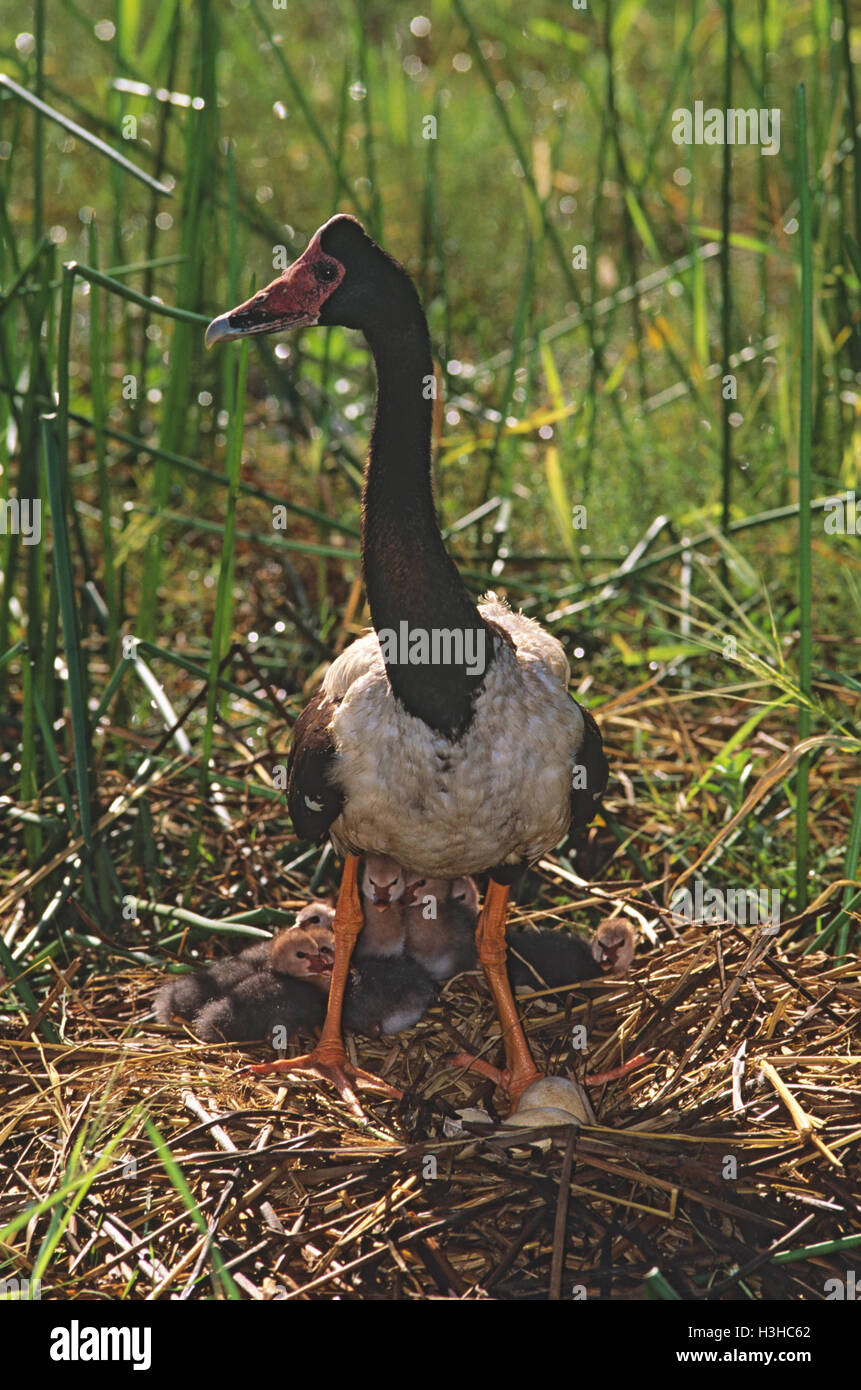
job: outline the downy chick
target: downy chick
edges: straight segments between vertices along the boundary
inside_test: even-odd
[[[269,967],[252,973],[216,998],[206,1003],[193,1019],[193,1031],[205,1041],[248,1041],[272,1037],[275,1028],[283,1029],[288,1036],[300,1031],[307,1031],[322,1022],[331,973],[332,952],[318,934],[325,933],[332,937],[330,929],[321,924],[308,931],[297,925],[281,932],[270,942]]]
[[[405,951],[437,981],[446,980],[458,973],[476,967],[475,927],[478,913],[478,891],[472,878],[460,878],[454,881],[408,876],[404,895]]]
[[[435,994],[435,983],[418,962],[407,957],[370,957],[363,957],[351,971],[345,997],[344,1020],[347,1029],[372,1035],[390,1035],[412,1026],[423,1017]]]
[[[370,956],[363,956],[352,965],[345,995],[344,1022],[349,1030],[377,1036],[384,1034],[389,1035],[410,1027],[424,1015],[435,993],[435,986],[429,975],[418,963],[403,956]],[[334,935],[331,928],[322,923],[309,929],[330,969],[334,961]]]
[[[461,971],[476,968],[478,960],[474,934],[478,916],[479,898],[477,886],[471,877],[450,881],[417,878],[408,872],[403,901],[405,905],[406,950],[436,981],[446,980]],[[634,955],[634,935],[627,923],[617,918],[600,923],[589,942],[576,935],[554,931],[507,932],[509,952],[507,968],[511,986],[557,987],[605,974],[622,975]]]
[[[294,925],[313,932],[314,927],[322,926],[331,929],[335,914],[335,909],[331,904],[323,900],[313,900],[302,908],[296,917]]]
[[[276,1028],[283,1029],[286,1036],[310,1032],[323,1022],[326,995],[309,981],[294,980],[264,970],[248,976],[229,992],[208,1002],[195,1017],[192,1024],[193,1031],[201,1040],[216,1042],[224,1041],[239,1042],[268,1040],[275,1044],[274,1032]]]
[[[632,926],[623,918],[608,918],[600,922],[591,940],[591,950],[602,973],[615,977],[621,977],[626,971],[635,957],[636,939]]]
[[[157,1020],[162,1023],[169,1023],[176,1017],[191,1019],[207,1002],[235,986],[252,974],[268,968],[270,944],[268,940],[253,945],[236,956],[226,957],[192,973],[173,978],[160,988],[154,1002],[154,1009]]]
[[[606,919],[599,924],[589,942],[578,936],[554,931],[523,932],[508,931],[508,975],[513,986],[556,987],[606,974],[618,977],[624,974],[633,959],[635,948],[634,931],[624,919]],[[444,882],[414,878],[408,871],[405,895],[406,950],[437,980],[447,979],[459,972],[477,967],[478,960],[474,937],[479,907],[478,889],[472,877],[453,880],[447,896]],[[430,915],[435,908],[436,920]]]
[[[629,925],[620,919],[607,919],[599,924],[588,942],[579,936],[561,932],[509,932],[509,940],[508,974],[513,986],[527,986],[532,988],[557,987],[607,974],[619,976],[624,973],[634,956],[635,936]]]
[[[322,979],[330,974],[333,951],[329,949],[334,940],[331,927],[322,922],[307,930],[298,924],[280,932],[270,941],[269,968],[273,974],[299,980],[309,980],[320,988],[328,988],[328,979]]]
[[[269,968],[272,950],[279,937],[276,936],[248,947],[237,955],[223,958],[192,973],[173,978],[160,989],[154,1001],[155,1015],[159,1022],[168,1023],[176,1016],[192,1020],[208,1001],[224,994],[234,988],[251,975]],[[313,901],[301,909],[296,918],[296,927],[312,926],[317,923],[330,924],[334,916],[334,910],[327,902]]]
[[[451,898],[472,915],[473,923],[477,922],[479,910],[479,894],[477,885],[474,879],[470,877],[461,877],[451,881]]]
[[[404,872],[399,864],[388,856],[370,854],[365,856],[361,882],[364,927],[357,940],[354,955],[360,958],[368,956],[398,956],[404,953],[404,927],[402,898],[406,886]]]
[[[306,1032],[322,1023],[334,956],[334,934],[323,921],[303,932],[297,927],[281,933],[272,943],[271,967],[246,978],[235,988],[207,1004],[194,1021],[194,1031],[205,1040],[246,1042],[264,1040],[276,1042],[275,1029],[283,1030],[283,1035]],[[351,969],[345,997],[344,1023],[348,1029],[374,1035],[391,1034],[413,1025],[424,1015],[436,989],[433,982],[419,964],[402,957],[368,957],[361,958]]]

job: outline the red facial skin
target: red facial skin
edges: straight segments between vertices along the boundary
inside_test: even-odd
[[[403,872],[397,863],[385,855],[369,855],[366,859],[362,882],[362,892],[378,911],[384,911],[403,894]],[[389,873],[389,881],[382,881],[381,875]],[[381,876],[375,879],[374,874]]]
[[[593,936],[591,946],[593,956],[604,974],[615,975],[623,975],[633,959],[635,942],[633,931],[628,924],[617,919],[607,919],[600,923]]]
[[[322,306],[347,273],[340,262],[323,251],[320,237],[325,228],[321,228],[314,236],[303,254],[276,279],[245,302],[214,319],[207,328],[205,341],[207,348],[219,341],[316,324]],[[319,270],[330,277],[319,279]]]
[[[331,974],[332,962],[313,935],[299,927],[293,927],[285,930],[274,937],[270,949],[270,966],[275,973],[291,975],[295,978],[310,978],[316,983],[314,977]]]

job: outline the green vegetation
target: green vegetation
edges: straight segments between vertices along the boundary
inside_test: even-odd
[[[323,663],[358,629],[358,494],[374,384],[365,346],[344,330],[311,331],[204,358],[202,326],[269,278],[280,247],[290,259],[334,209],[353,210],[414,273],[423,291],[444,386],[436,465],[440,513],[459,563],[477,591],[492,585],[558,631],[620,771],[590,866],[617,884],[629,880],[660,916],[674,884],[697,870],[726,882],[781,890],[788,940],[845,953],[858,944],[859,548],[861,233],[854,73],[847,7],[721,4],[509,7],[491,0],[442,0],[429,23],[386,4],[294,5],[118,0],[107,15],[87,4],[40,1],[1,60],[9,78],[0,89],[0,455],[5,534],[0,535],[0,691],[2,695],[0,953],[9,982],[1,1008],[26,1017],[60,968],[157,959],[175,907],[231,920],[330,877],[330,855],[292,840],[277,785],[292,722]],[[780,111],[779,150],[674,143],[674,110],[729,100],[739,107]],[[42,502],[40,544],[13,525],[15,498]],[[841,535],[831,497],[848,493]]]
[[[197,1161],[211,1120],[190,1093],[181,1045],[134,1054],[149,967],[179,967],[292,919],[291,904],[334,883],[332,851],[296,842],[287,820],[280,780],[293,722],[326,663],[362,627],[358,497],[374,393],[366,346],[342,329],[310,330],[204,356],[204,324],[269,280],[334,210],[352,211],[415,274],[428,312],[441,385],[435,466],[439,511],[452,552],[476,593],[491,586],[549,624],[568,648],[579,696],[597,712],[614,772],[603,815],[585,843],[557,850],[527,880],[529,910],[584,928],[622,901],[657,944],[650,1016],[635,997],[594,1010],[608,1066],[643,1037],[660,1061],[638,1094],[638,1142],[660,1177],[633,1202],[650,1163],[617,1153],[613,1224],[650,1214],[648,1248],[630,1239],[628,1283],[648,1296],[819,1297],[823,1270],[841,1271],[857,1196],[836,1202],[835,1154],[858,1139],[840,1050],[853,1038],[861,900],[861,679],[861,187],[856,76],[861,30],[846,1],[669,1],[436,0],[429,18],[381,0],[108,0],[33,0],[0,45],[0,558],[0,1029],[13,1056],[7,1135],[19,1146],[0,1200],[1,1264],[75,1295],[159,1296],[182,1276],[183,1296],[242,1297],[251,1288],[218,1225],[239,1176],[220,1191]],[[780,953],[753,1005],[740,985],[751,969],[747,938],[728,928],[704,966],[699,942],[674,941],[671,895],[694,880],[781,895]],[[749,1038],[818,1064],[803,1099],[826,1114],[741,1127],[728,1087]],[[677,114],[698,104],[780,114],[778,147],[676,143]],[[502,1199],[498,1169],[479,1167],[468,1199],[511,1242],[494,1256],[491,1291],[536,1227],[532,1175],[514,1229],[509,1165]],[[383,1144],[360,1210],[400,1210],[384,1183],[414,1184],[414,1154],[368,1124],[361,1140]],[[728,1136],[767,1168],[728,1204],[711,1160]],[[611,1145],[603,1129],[581,1265],[594,1264]],[[411,1078],[441,1067],[451,1039],[427,1032],[414,1045]],[[827,1182],[797,1154],[815,1126],[827,1126]],[[139,1230],[153,1244],[117,1277],[96,1230],[128,1253]],[[301,1135],[318,1164],[315,1133],[352,1135],[357,1121],[324,1111],[323,1129]],[[814,1211],[792,1230],[780,1201],[802,1184]],[[159,1261],[175,1230],[201,1247],[168,1270]],[[322,1205],[308,1229],[334,1229],[330,1190],[311,1187]],[[563,1207],[552,1249],[557,1298],[565,1259]],[[524,1296],[535,1298],[540,1261],[529,1244]],[[113,1184],[128,1225],[102,1225]],[[151,1212],[124,1172],[139,1159]],[[567,1022],[546,1047],[569,1048]]]

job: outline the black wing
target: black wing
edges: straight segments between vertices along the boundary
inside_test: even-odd
[[[606,788],[609,775],[609,766],[603,751],[603,742],[598,726],[590,711],[578,705],[584,721],[584,735],[573,776],[571,798],[571,832],[585,828],[596,814],[600,800]]]
[[[281,1027],[289,1037],[299,1033],[308,1033],[322,1022],[325,1011],[325,995],[307,981],[277,978],[267,970],[254,972],[234,988],[208,1002],[195,1017],[192,1026],[197,1036],[207,1041],[254,1041],[265,1039],[272,1043],[274,1029]]]
[[[296,721],[287,767],[287,802],[295,831],[300,838],[315,842],[322,840],[342,810],[343,794],[332,780],[336,751],[332,740],[330,723],[337,704],[319,693],[311,700]]]
[[[559,930],[531,932],[513,931],[506,934],[509,950],[507,970],[512,986],[524,985],[539,988],[539,981],[551,987],[559,987],[595,977],[602,973],[588,942],[580,936]]]

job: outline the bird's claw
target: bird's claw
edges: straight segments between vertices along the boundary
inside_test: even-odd
[[[366,1118],[353,1088],[374,1090],[391,1099],[402,1099],[403,1092],[371,1073],[351,1063],[345,1053],[341,1055],[330,1054],[322,1055],[316,1050],[299,1057],[252,1065],[247,1069],[252,1075],[259,1076],[282,1072],[302,1072],[330,1082],[357,1118]]]
[[[535,1068],[518,1072],[507,1067],[503,1068],[496,1067],[481,1058],[477,1058],[466,1052],[459,1052],[449,1059],[451,1064],[481,1075],[489,1079],[509,1097],[512,1112],[516,1109],[523,1092],[534,1082],[540,1079],[542,1074]]]

